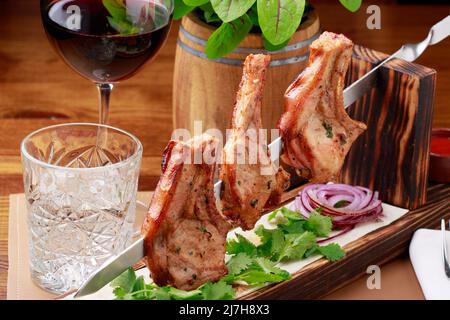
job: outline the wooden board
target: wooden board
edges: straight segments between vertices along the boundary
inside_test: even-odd
[[[383,201],[399,206],[414,209],[392,224],[377,230],[345,246],[346,257],[333,263],[324,259],[314,262],[295,274],[291,280],[264,288],[247,295],[242,299],[310,299],[319,298],[343,286],[365,273],[369,265],[381,265],[406,251],[413,234],[418,228],[437,226],[441,218],[450,218],[450,185],[434,185],[427,189],[428,177],[428,159],[434,100],[436,72],[431,69],[404,61],[394,60],[381,69],[374,89],[348,109],[350,116],[367,124],[368,129],[353,146],[344,165],[340,180],[349,184],[366,186],[374,190],[378,190]],[[347,76],[347,84],[352,83],[384,59],[387,55],[359,46],[355,46],[352,63]],[[297,187],[284,195],[285,202],[291,200],[302,187]]]
[[[373,190],[379,190],[382,201],[413,210],[426,203],[426,190],[428,178],[428,166],[429,144],[432,124],[435,90],[436,70],[396,59],[388,63],[379,72],[376,87],[368,94],[347,109],[351,117],[367,124],[368,129],[355,143],[352,147],[344,165],[340,181],[350,184],[366,186]],[[385,58],[387,55],[359,46],[355,46],[353,60],[347,75],[347,83],[352,83]]]
[[[428,188],[428,203],[419,209],[411,211],[401,218],[390,225],[375,231],[345,246],[346,257],[336,262],[330,262],[324,259],[314,262],[292,276],[291,280],[260,289],[241,298],[242,299],[314,299],[319,298],[340,288],[366,273],[367,267],[371,265],[381,265],[400,255],[406,251],[413,234],[418,228],[436,228],[441,218],[450,218],[450,185],[435,185]],[[285,195],[285,200],[291,199],[293,195],[297,194],[300,188],[298,188]]]

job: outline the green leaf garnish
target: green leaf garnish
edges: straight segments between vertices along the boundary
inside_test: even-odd
[[[215,59],[224,56],[233,51],[246,36],[252,27],[252,23],[249,17],[246,14],[241,17],[228,23],[224,22],[221,26],[214,31],[209,38],[206,47],[206,51],[207,57],[211,59]]]
[[[209,59],[215,59],[223,56],[233,51],[245,37],[254,25],[256,31],[262,30],[264,48],[269,51],[278,51],[286,46],[293,34],[297,31],[306,10],[310,10],[305,0],[182,0],[174,0],[174,17],[176,21],[195,9],[205,22],[214,26],[221,25],[210,37],[206,52]],[[124,23],[124,11],[119,9],[124,0],[103,0],[108,2],[106,6],[110,12],[112,19],[111,25],[125,32],[130,32],[127,28],[131,26]],[[341,4],[351,12],[356,12],[360,7],[363,0],[340,0]]]
[[[140,29],[138,27],[134,26],[132,22],[130,22],[127,16],[127,10],[126,6],[122,0],[102,0],[103,5],[107,10],[110,15],[107,18],[109,25],[116,31],[121,34],[126,35],[139,33]]]
[[[223,281],[218,281],[220,282],[213,283],[209,282],[205,284],[199,288],[201,291],[203,300],[231,300],[235,298],[235,292],[231,285],[230,285]]]
[[[253,261],[251,257],[245,253],[241,252],[231,257],[227,264],[229,274],[235,275],[240,273],[251,265]]]
[[[304,218],[300,213],[289,209],[285,207],[283,207],[281,208],[276,210],[269,214],[268,219],[270,221],[271,221],[276,218],[277,215],[280,214],[289,220],[304,220]]]
[[[112,287],[117,287],[122,289],[124,293],[130,293],[133,288],[134,284],[136,280],[136,276],[134,271],[133,268],[128,268],[128,269],[112,281],[111,284]]]
[[[114,289],[113,292],[117,300],[224,300],[233,299],[235,295],[233,287],[222,280],[216,283],[208,282],[201,286],[197,289],[188,291],[184,290],[181,290],[171,286],[159,287],[153,284],[145,284],[143,276],[136,278],[135,271],[131,268],[130,268],[110,283]]]
[[[323,246],[318,247],[318,251],[325,257],[329,260],[332,261],[336,261],[344,257],[345,256],[345,252],[338,244],[334,243],[330,243],[330,244]]]
[[[317,236],[327,236],[331,231],[331,218],[320,215],[320,210],[311,213],[309,218],[305,219],[300,213],[286,208],[280,208],[271,220],[281,213],[285,221],[273,229],[267,229],[261,225],[255,229],[255,233],[260,239],[259,244],[255,245],[241,234],[236,234],[236,238],[228,240],[226,246],[228,255],[232,255],[227,262],[228,274],[216,283],[208,282],[194,290],[187,291],[178,289],[171,286],[159,287],[153,284],[145,284],[143,277],[137,277],[133,269],[129,269],[112,281],[111,285],[114,289],[113,293],[118,300],[223,300],[234,299],[236,293],[232,286],[233,283],[242,281],[251,286],[263,285],[269,283],[277,283],[291,278],[290,273],[279,267],[278,263],[288,261],[307,258],[313,255],[321,255],[331,261],[335,261],[345,256],[344,250],[335,242],[321,247],[317,243]]]
[[[209,0],[183,0],[184,3],[188,6],[195,7],[203,5],[210,2]]]
[[[285,245],[285,238],[282,230],[278,228],[276,229],[265,229],[262,225],[255,230],[255,233],[260,237],[261,243],[257,249],[259,256],[266,257],[272,259],[277,260],[277,255],[282,249]]]
[[[252,7],[248,10],[247,14],[249,17],[251,21],[254,26],[258,26],[259,27],[258,13],[257,10],[257,3],[255,2]]]
[[[333,207],[336,208],[341,208],[347,206],[349,203],[349,201],[345,200],[341,200],[337,202],[336,202]]]
[[[276,45],[274,45],[263,36],[263,40],[264,48],[267,50],[272,52],[280,50],[287,46],[290,40],[290,38],[283,42],[283,43]]]
[[[236,240],[232,239],[232,240],[227,241],[226,248],[226,250],[228,254],[232,254],[245,253],[250,256],[256,255],[257,251],[257,249],[255,245],[246,238],[240,234],[236,234]]]
[[[289,234],[285,235],[286,242],[285,246],[279,255],[279,260],[282,261],[298,259],[302,259],[307,250],[313,247],[316,243],[316,236],[311,232],[307,231],[299,234]]]
[[[331,233],[332,229],[332,221],[331,217],[320,215],[317,211],[315,212],[311,212],[310,215],[305,224],[305,229],[310,231],[314,233],[316,236],[321,237],[326,237]]]
[[[271,44],[276,46],[286,42],[296,31],[300,25],[305,7],[305,0],[257,0],[258,14],[259,19],[258,19],[263,35]]]

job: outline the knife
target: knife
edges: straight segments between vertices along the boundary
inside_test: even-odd
[[[393,54],[382,61],[369,72],[346,88],[344,91],[344,105],[346,109],[370,90],[374,85],[377,78],[378,70],[384,65],[395,58],[402,59],[411,62],[417,59],[425,50],[430,45],[436,44],[450,35],[450,14],[431,28],[426,39],[419,43],[415,44],[406,44]],[[110,258],[93,274],[89,278],[78,290],[73,297],[75,298],[80,297],[94,293],[109,283],[131,266],[141,260],[144,256],[144,239],[141,237],[124,251],[118,255]],[[270,152],[272,161],[278,160],[282,147],[282,141],[280,137],[272,142],[268,147]],[[220,197],[222,181],[218,181],[214,186],[214,191],[216,198]]]

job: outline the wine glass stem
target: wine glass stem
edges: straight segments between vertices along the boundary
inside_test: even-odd
[[[107,124],[109,119],[109,112],[110,96],[113,88],[113,84],[97,83],[97,87],[99,92],[99,118],[100,124]]]

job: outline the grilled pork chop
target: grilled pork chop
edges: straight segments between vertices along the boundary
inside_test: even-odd
[[[224,148],[220,177],[223,182],[223,188],[221,201],[223,214],[230,218],[245,230],[252,229],[266,207],[275,205],[279,203],[281,194],[287,186],[289,176],[281,168],[277,168],[270,160],[267,148],[259,138],[259,131],[262,127],[261,112],[262,100],[265,77],[270,61],[270,55],[249,55],[245,60],[243,74],[238,93],[232,119],[231,133]]]
[[[205,153],[215,158],[217,140],[207,135],[201,135],[187,142],[171,141],[166,148],[163,158],[163,172],[152,199],[148,213],[142,229],[146,259],[146,263],[151,272],[152,278],[157,285],[172,285],[180,289],[187,290],[194,289],[206,282],[218,280],[228,272],[224,262],[226,238],[230,226],[216,208],[213,190],[213,179],[215,164],[207,164]],[[202,164],[193,164],[195,152],[202,155]],[[191,165],[185,161],[190,160]]]
[[[281,159],[286,163],[298,169],[300,175],[315,181],[329,181],[335,179],[341,168],[351,145],[366,128],[365,124],[351,119],[345,111],[343,103],[343,92],[345,75],[351,59],[353,43],[343,35],[339,35],[329,32],[324,32],[310,47],[310,56],[309,65],[290,86],[285,93],[285,111],[280,119],[278,124],[284,144],[284,153]]]

